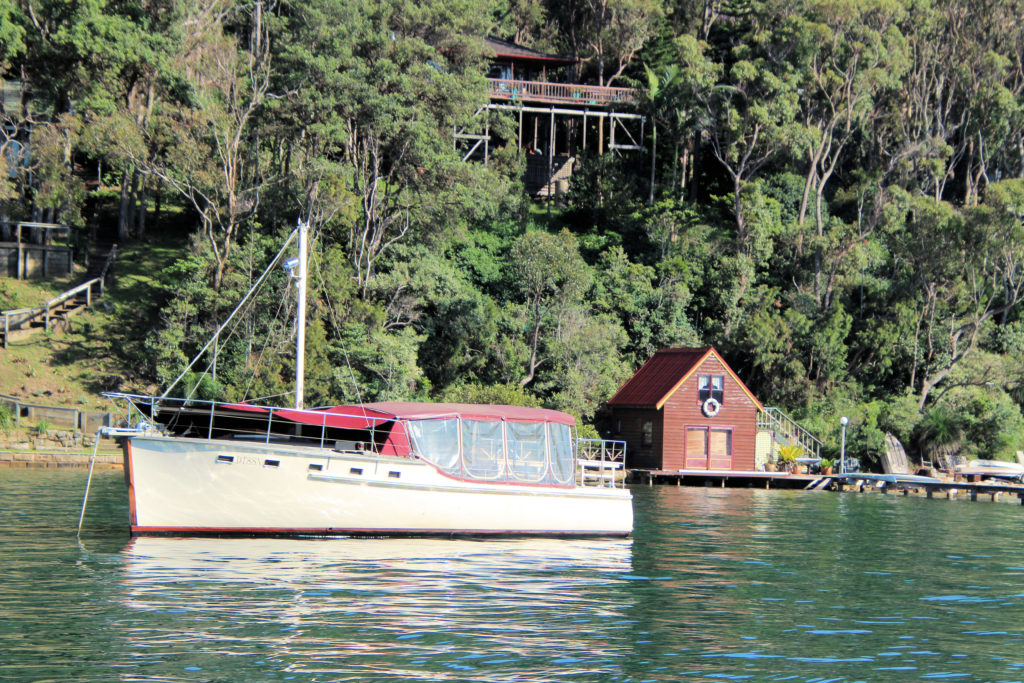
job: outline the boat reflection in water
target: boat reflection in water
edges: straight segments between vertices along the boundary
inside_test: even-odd
[[[581,658],[601,667],[621,655],[618,635],[630,598],[608,599],[622,575],[632,572],[632,541],[627,539],[515,539],[482,541],[426,539],[348,539],[340,540],[183,538],[137,537],[123,550],[122,593],[125,604],[135,615],[130,646],[134,657],[159,659],[172,637],[177,647],[190,638],[199,656],[251,655],[255,651],[267,653],[246,675],[267,674],[267,667],[331,676],[401,676],[410,659],[427,658],[438,673],[473,664],[462,659],[506,653],[536,671],[566,667],[551,663],[552,655]]]
[[[229,582],[280,587],[286,585],[324,590],[351,587],[351,580],[360,577],[378,583],[387,578],[391,571],[458,580],[464,569],[475,576],[491,571],[507,574],[519,571],[536,572],[541,566],[555,578],[565,571],[564,580],[586,582],[588,577],[598,579],[604,572],[627,572],[631,570],[632,543],[631,539],[518,539],[472,540],[417,538],[372,539],[218,538],[133,537],[124,549],[126,582],[142,587],[151,582],[178,581]],[[366,577],[362,572],[373,572],[373,577]]]

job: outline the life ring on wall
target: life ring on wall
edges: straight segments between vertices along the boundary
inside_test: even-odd
[[[702,411],[705,416],[712,418],[716,416],[722,408],[721,404],[717,399],[710,397],[705,400],[702,405]]]

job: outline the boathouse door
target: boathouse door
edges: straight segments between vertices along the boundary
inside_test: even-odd
[[[732,429],[706,426],[688,426],[686,430],[685,449],[685,469],[727,470],[732,468]]]

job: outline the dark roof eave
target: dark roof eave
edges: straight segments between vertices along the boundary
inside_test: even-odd
[[[613,408],[649,409],[650,410],[662,410],[655,404],[647,403],[641,404],[635,403],[617,402],[609,401],[607,405]]]
[[[517,45],[500,39],[490,37],[485,39],[485,43],[489,49],[493,51],[497,58],[564,66],[575,64],[579,60],[570,56],[551,55]]]

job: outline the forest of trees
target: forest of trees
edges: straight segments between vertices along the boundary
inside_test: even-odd
[[[875,460],[888,430],[925,457],[943,448],[972,457],[1003,457],[1024,448],[1024,25],[1024,0],[19,0],[0,0],[0,73],[5,83],[0,162],[0,220],[46,219],[89,229],[106,201],[121,241],[140,240],[170,224],[194,225],[148,319],[125,321],[141,341],[122,343],[153,383],[165,386],[213,333],[301,217],[314,229],[306,404],[383,399],[486,401],[546,405],[599,421],[603,402],[658,348],[714,344],[764,403],[782,407],[825,440],[836,442],[840,415],[850,416],[849,451]],[[546,211],[522,192],[524,157],[514,146],[498,149],[487,164],[463,162],[452,137],[487,101],[485,36],[579,58],[568,76],[580,82],[637,87],[648,133],[644,153],[583,157],[564,205]],[[202,379],[203,396],[237,399],[281,396],[291,384],[289,285],[283,272],[217,347],[216,377]],[[512,117],[491,121],[493,131],[511,131]],[[30,157],[17,144],[31,129]]]

